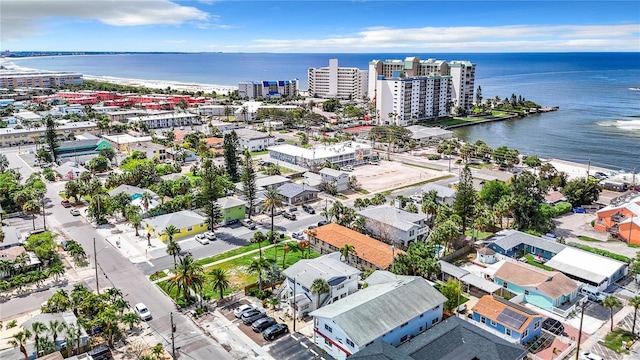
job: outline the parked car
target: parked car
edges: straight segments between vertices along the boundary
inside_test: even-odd
[[[328,224],[330,222],[326,221],[322,220],[323,221],[319,221],[317,224],[318,227],[323,226]]]
[[[97,347],[96,347],[88,352],[87,354],[89,355],[91,359],[96,360],[104,360],[113,359],[111,349],[106,346],[102,345]]]
[[[559,321],[555,319],[551,318],[548,318],[542,322],[542,328],[556,335],[561,335],[564,331],[564,325]]]
[[[68,201],[70,200],[65,199],[61,201],[61,205],[66,208],[72,207],[72,204]]]
[[[266,340],[273,340],[280,336],[289,332],[288,326],[285,324],[276,324],[271,326],[263,331],[263,338]]]
[[[600,356],[590,352],[582,352],[580,356],[580,360],[602,360],[604,359]]]
[[[418,194],[414,194],[414,195],[409,196],[409,199],[419,204],[422,203],[422,196]]]
[[[216,240],[216,236],[214,232],[208,231],[209,232],[205,232],[204,235],[207,239],[212,241],[215,240]]]
[[[283,218],[284,217],[290,220],[296,220],[296,215],[289,212],[284,212],[283,214]]]
[[[243,220],[241,222],[242,225],[252,230],[255,230],[257,226],[256,227],[256,223],[253,220],[247,219]]]
[[[77,209],[71,209],[70,212],[71,215],[76,216],[80,216],[80,211]]]
[[[350,172],[354,170],[353,166],[349,165],[346,165],[342,167],[341,168],[342,171]]]
[[[379,165],[379,161],[375,160],[372,160],[368,162],[368,164],[373,165]]]
[[[251,327],[254,332],[261,332],[273,325],[277,323],[275,319],[272,317],[264,317],[260,319],[259,319],[252,323]]]
[[[236,318],[240,318],[243,313],[248,311],[251,310],[255,309],[255,306],[250,304],[245,304],[241,305],[234,310],[234,315]]]
[[[292,238],[300,240],[303,240],[304,238],[304,234],[301,232],[293,232],[292,234]]]
[[[241,316],[241,321],[242,319],[243,324],[248,325],[261,318],[266,316],[266,311],[262,309],[254,309],[243,313]]]
[[[307,204],[303,204],[302,207],[304,211],[310,214],[315,214],[315,209],[311,206]]]
[[[204,234],[198,234],[195,236],[195,240],[200,243],[204,245],[210,243],[208,239],[207,238]]]
[[[140,317],[144,321],[153,319],[152,318],[152,316],[148,308],[143,303],[139,303],[134,306],[135,311]]]
[[[285,142],[285,139],[281,138],[277,138],[276,137],[275,142]]]
[[[577,208],[573,208],[572,211],[574,213],[586,213],[586,209],[582,207],[575,207]]]

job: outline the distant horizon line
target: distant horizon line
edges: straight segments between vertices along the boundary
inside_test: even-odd
[[[234,52],[216,51],[105,51],[84,51],[80,50],[74,51],[65,51],[61,50],[57,51],[23,50],[8,50],[11,54],[16,53],[51,54],[66,55],[107,54],[280,54],[284,55],[289,54],[351,54],[355,55],[360,54],[391,54],[410,53],[405,51],[393,52],[263,52],[248,52],[238,51]],[[418,51],[411,53],[422,54],[434,53],[441,54],[559,54],[582,53],[591,53],[595,54],[600,53],[604,54],[627,53],[635,53],[640,54],[640,51],[507,51],[503,52],[493,51],[486,51],[482,52],[476,51],[467,52],[461,51],[456,52],[452,51],[446,51],[440,52],[436,51],[430,52],[422,52]],[[14,56],[3,56],[5,58]]]

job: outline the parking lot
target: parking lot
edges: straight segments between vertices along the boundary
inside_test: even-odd
[[[370,192],[376,192],[399,187],[424,181],[444,175],[442,172],[420,167],[407,165],[396,161],[380,161],[379,165],[366,165],[356,166],[353,171],[348,174],[355,175],[362,188]]]

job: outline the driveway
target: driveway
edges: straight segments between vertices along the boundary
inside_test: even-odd
[[[318,346],[314,344],[305,336],[299,333],[295,333],[284,336],[268,346],[268,351],[275,359],[290,360],[322,359],[328,360],[333,358],[323,353],[323,352]]]

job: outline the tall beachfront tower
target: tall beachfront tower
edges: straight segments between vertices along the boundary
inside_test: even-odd
[[[397,81],[401,79],[405,86],[412,79],[430,80],[437,92],[429,90],[418,93],[412,92],[411,103],[426,103],[438,104],[433,106],[431,112],[424,108],[418,111],[418,120],[441,116],[442,110],[446,109],[447,114],[461,105],[466,111],[471,111],[475,79],[475,65],[467,61],[453,61],[449,63],[443,60],[431,59],[422,60],[416,56],[403,59],[372,60],[369,64],[369,78],[368,97],[376,102],[376,108],[379,113],[380,123],[395,122],[403,116],[398,113],[403,102],[406,112],[408,99],[404,97],[398,98],[400,92],[381,91],[386,85],[377,83],[389,80]],[[392,122],[388,115],[390,108],[397,115],[391,116],[397,120]],[[448,104],[441,106],[440,104],[443,97],[448,97]],[[415,118],[416,113],[412,111],[411,117]],[[445,91],[444,86],[448,87]]]
[[[308,79],[309,95],[314,97],[323,98],[356,99],[363,99],[367,94],[367,85],[368,79],[367,70],[363,70],[351,67],[338,67],[338,59],[329,59],[329,67],[313,68],[308,68]]]

